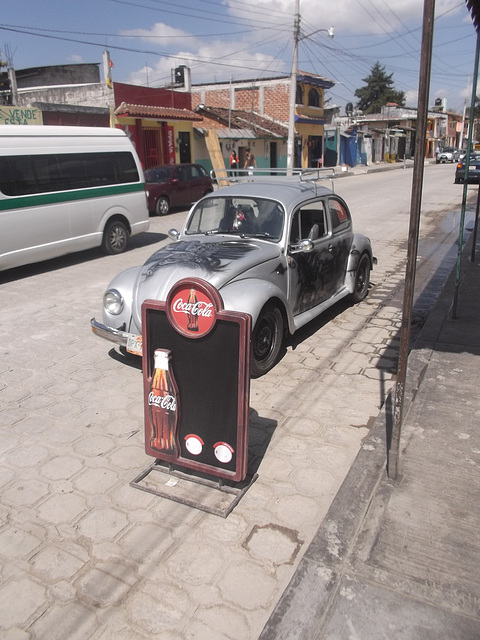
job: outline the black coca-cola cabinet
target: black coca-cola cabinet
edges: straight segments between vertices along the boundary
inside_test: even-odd
[[[211,284],[198,278],[180,280],[173,286],[165,302],[146,299],[142,306],[142,323],[145,429],[145,448],[147,454],[181,468],[190,469],[219,478],[240,481],[245,478],[247,470],[249,397],[250,389],[250,344],[251,318],[249,314],[224,310],[220,294]],[[156,361],[161,370],[154,375]]]

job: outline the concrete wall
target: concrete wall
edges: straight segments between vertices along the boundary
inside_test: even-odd
[[[66,105],[80,105],[84,107],[109,107],[113,96],[112,90],[102,83],[99,84],[64,87],[47,87],[36,90],[19,90],[18,95],[18,101],[20,106],[25,106],[37,102]]]
[[[86,64],[59,65],[42,67],[35,67],[16,71],[16,80],[18,89],[59,85],[78,84],[90,84],[100,82],[100,72],[98,63]]]

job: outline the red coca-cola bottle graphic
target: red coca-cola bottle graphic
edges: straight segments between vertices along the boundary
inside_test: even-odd
[[[178,419],[178,389],[170,367],[171,351],[163,349],[156,349],[154,353],[154,370],[148,398],[150,425],[150,447],[155,450],[170,453],[175,453]]]
[[[196,294],[195,289],[190,289],[189,296],[187,302],[188,315],[187,324],[187,330],[194,332],[198,332],[199,329],[198,324],[198,310],[197,308],[198,304],[198,300]]]

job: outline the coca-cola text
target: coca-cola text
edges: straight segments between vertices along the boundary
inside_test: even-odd
[[[173,311],[187,314],[191,314],[197,316],[210,318],[213,314],[213,304],[200,301],[193,303],[186,302],[180,298],[174,301],[173,307]]]
[[[159,396],[150,391],[148,398],[148,403],[151,407],[153,405],[171,411],[176,411],[176,399],[171,395]]]

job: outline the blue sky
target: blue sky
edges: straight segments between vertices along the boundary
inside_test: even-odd
[[[171,80],[171,70],[180,63],[191,67],[192,84],[229,80],[255,79],[290,73],[291,68],[295,0],[83,0],[74,2],[67,0],[23,0],[3,4],[0,20],[0,49],[16,69],[76,62],[102,62],[102,50],[109,49],[113,64],[113,81],[161,87]],[[349,102],[357,102],[353,94],[378,60],[393,77],[394,89],[405,91],[408,106],[416,106],[418,87],[424,1],[420,0],[300,0],[301,34],[298,69],[331,78],[336,84],[327,94],[331,104],[343,106]],[[446,99],[448,110],[462,112],[471,85],[476,43],[476,34],[464,0],[436,0],[436,7],[430,92],[430,105],[439,97]],[[334,38],[329,38],[325,30],[333,25],[335,32]]]

